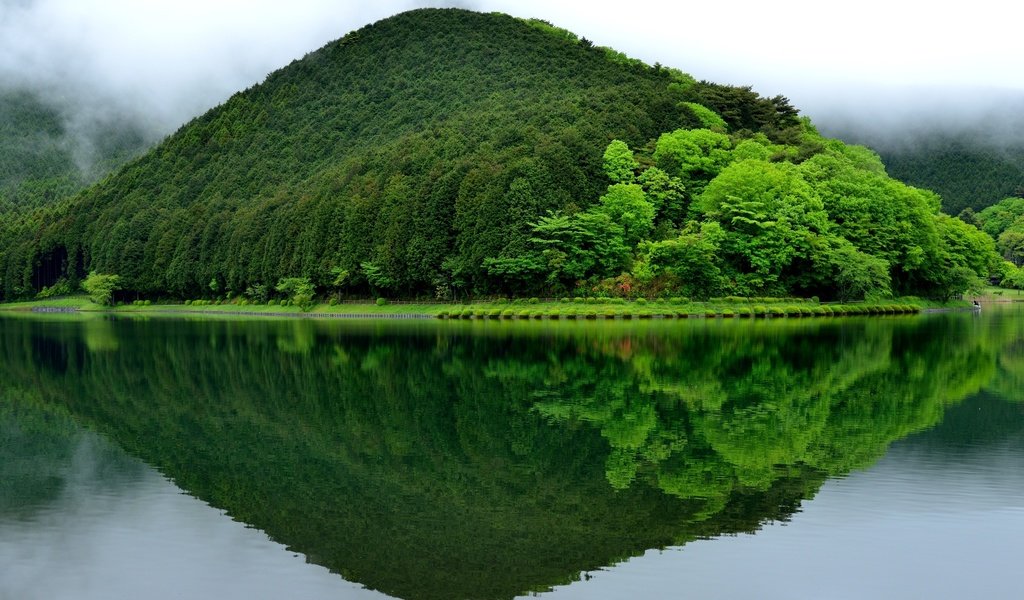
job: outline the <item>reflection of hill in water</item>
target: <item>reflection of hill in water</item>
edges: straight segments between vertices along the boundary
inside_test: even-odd
[[[755,531],[764,520],[787,519],[826,477],[868,465],[894,440],[937,423],[947,406],[982,388],[995,374],[999,333],[982,331],[973,320],[953,316],[922,319],[778,323],[620,324],[536,328],[450,324],[407,326],[299,322],[249,323],[159,321],[45,322],[0,320],[0,380],[39,407],[58,407],[110,437],[169,476],[184,489],[352,580],[403,598],[508,597],[572,580],[578,573],[614,563],[647,550],[729,532]]]

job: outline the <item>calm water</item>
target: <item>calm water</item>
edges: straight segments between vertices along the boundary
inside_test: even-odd
[[[0,317],[0,599],[218,598],[510,598],[537,594],[552,598],[1020,598],[1019,562],[1024,552],[1024,310],[996,307],[983,313],[866,319],[601,323],[391,323]]]

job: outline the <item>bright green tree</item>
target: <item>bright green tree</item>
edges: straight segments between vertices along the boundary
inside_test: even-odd
[[[649,235],[654,225],[655,209],[653,205],[647,198],[642,187],[636,184],[614,184],[608,188],[607,193],[600,198],[600,205],[594,210],[608,215],[610,219],[623,227],[625,244],[632,246]]]
[[[687,130],[682,129],[661,135],[657,141],[653,157],[657,166],[671,175],[681,178],[685,184],[693,183],[698,185],[715,177],[732,159],[732,142],[727,135],[705,129]]]
[[[605,174],[615,183],[632,183],[635,178],[635,172],[640,166],[626,143],[619,140],[613,140],[606,149],[603,157]]]
[[[315,289],[309,278],[289,277],[291,278],[282,278],[275,287],[276,291],[285,294],[292,303],[298,306],[304,311],[310,310],[314,304],[313,297],[314,299]]]
[[[120,289],[120,276],[112,274],[102,274],[92,271],[85,280],[81,284],[83,290],[88,294],[91,301],[97,304],[105,306],[111,305],[114,292]]]

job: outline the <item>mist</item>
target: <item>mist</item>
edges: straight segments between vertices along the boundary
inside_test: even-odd
[[[752,87],[764,95],[784,94],[826,133],[891,145],[906,143],[923,132],[956,134],[981,128],[988,143],[1017,146],[1024,138],[1024,93],[1024,70],[1020,70],[1014,18],[996,0],[976,0],[970,9],[930,5],[926,11],[881,0],[864,0],[855,9],[802,0],[771,3],[736,0],[725,14],[718,5],[673,5],[649,0],[572,2],[481,0],[470,2],[434,2],[387,0],[370,4],[327,0],[220,0],[211,3],[198,0],[99,0],[0,0],[0,91],[29,90],[62,115],[75,155],[84,167],[104,130],[129,127],[151,144],[240,90],[262,81],[267,74],[361,26],[406,10],[426,6],[452,6],[541,18],[644,61],[678,68],[700,79]]]

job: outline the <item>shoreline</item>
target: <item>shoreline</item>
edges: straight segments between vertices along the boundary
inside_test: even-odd
[[[488,321],[545,320],[549,321],[677,319],[760,319],[903,315],[978,310],[966,301],[938,302],[923,302],[916,299],[896,300],[885,303],[824,304],[802,299],[772,299],[766,302],[735,300],[716,302],[620,301],[575,300],[554,302],[522,301],[491,301],[468,304],[411,303],[378,305],[367,303],[318,305],[305,312],[293,306],[227,304],[195,306],[178,304],[128,305],[109,307],[94,304],[83,296],[5,304],[0,304],[0,313],[90,315],[155,316],[197,316],[213,318],[268,318],[376,320],[463,320]],[[1009,303],[1003,299],[990,302]]]

